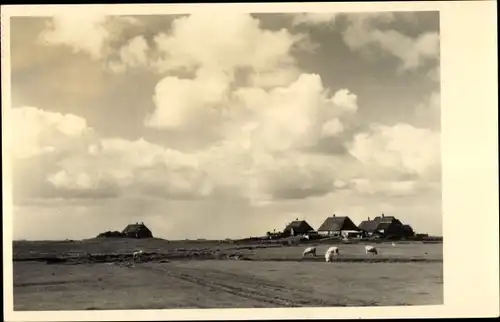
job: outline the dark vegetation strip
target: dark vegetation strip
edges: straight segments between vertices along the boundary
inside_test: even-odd
[[[269,257],[263,258],[242,256],[238,254],[212,254],[208,253],[178,254],[152,254],[143,256],[137,263],[144,262],[156,262],[164,260],[239,260],[262,261],[297,262],[323,262],[326,260],[322,257],[290,258]],[[48,264],[74,264],[97,263],[122,262],[128,262],[132,261],[132,256],[120,254],[101,254],[97,255],[91,255],[86,257],[78,256],[70,256],[62,257],[52,256],[30,257],[21,257],[13,258],[14,262],[24,262],[28,261],[45,262]],[[343,257],[335,259],[334,262],[353,263],[399,263],[422,262],[426,263],[437,262],[443,262],[443,259],[429,258],[413,258],[373,256],[368,258],[358,257]]]

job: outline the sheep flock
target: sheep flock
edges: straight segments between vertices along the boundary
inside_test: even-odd
[[[339,247],[337,246],[332,246],[327,249],[324,255],[325,257],[325,261],[328,262],[332,262],[334,257],[339,256]],[[305,257],[309,255],[316,256],[316,251],[317,251],[316,247],[312,246],[308,247],[303,251],[302,256]],[[365,247],[365,254],[378,255],[379,251],[375,246],[367,245]]]

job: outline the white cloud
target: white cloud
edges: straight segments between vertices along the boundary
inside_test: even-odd
[[[278,151],[308,147],[316,144],[322,133],[322,124],[336,117],[341,117],[352,110],[352,99],[350,95],[347,100],[339,99],[335,96],[329,98],[328,91],[324,88],[320,76],[315,74],[302,74],[295,82],[286,87],[278,87],[268,91],[257,88],[240,88],[234,93],[236,100],[240,105],[235,104],[236,107],[241,106],[247,113],[242,115],[256,123],[251,135],[254,144],[262,148]],[[345,102],[349,103],[346,108]]]
[[[130,40],[127,44],[120,49],[119,53],[122,63],[132,67],[143,66],[148,64],[148,58],[147,53],[149,49],[146,39],[142,36],[136,36]]]
[[[61,44],[70,46],[74,52],[84,51],[94,59],[100,59],[102,56],[102,50],[106,41],[110,36],[109,31],[105,28],[103,24],[107,17],[83,12],[74,14],[66,14],[53,17],[47,25],[47,27],[41,34],[41,39],[48,44],[52,45]]]
[[[168,33],[162,33],[155,37],[155,41],[163,58],[157,66],[165,71],[181,68],[193,69],[199,66],[209,67],[231,73],[235,68],[248,68],[260,71],[271,71],[274,66],[293,63],[293,59],[289,54],[290,48],[301,38],[290,34],[285,28],[279,31],[264,30],[260,28],[259,20],[253,18],[248,14],[233,14],[229,15],[222,13],[206,12],[202,13],[195,13],[189,16],[176,19],[172,24],[172,30]]]
[[[65,170],[61,170],[54,174],[49,175],[48,178],[49,182],[58,187],[68,188],[70,189],[74,188],[83,189],[89,189],[96,185],[96,184],[87,173],[69,173]]]
[[[421,34],[416,37],[412,37],[393,29],[386,27],[398,18],[406,22],[416,23],[415,15],[389,12],[380,12],[378,13],[311,13],[293,14],[293,25],[326,26],[333,25],[341,17],[347,24],[340,30],[344,40],[348,47],[354,51],[377,48],[399,59],[402,63],[401,70],[413,70],[422,66],[428,62],[435,63],[439,57],[439,34],[436,32],[428,32]]]
[[[119,16],[111,16],[101,15],[84,11],[77,12],[66,12],[61,15],[54,16],[48,21],[44,30],[40,33],[39,40],[46,45],[64,45],[70,47],[75,53],[80,52],[86,53],[94,60],[100,60],[106,58],[109,53],[109,41],[116,37],[115,33],[126,25],[138,25],[138,20],[131,17]]]
[[[439,34],[436,32],[430,32],[424,33],[415,38],[413,38],[393,29],[376,29],[376,23],[375,16],[367,16],[359,17],[353,16],[348,19],[350,23],[343,33],[344,40],[351,50],[362,50],[370,46],[377,47],[399,59],[402,63],[403,70],[412,70],[418,68],[423,65],[428,61],[435,62],[439,57]]]
[[[332,98],[332,102],[337,106],[345,110],[350,112],[355,111],[358,109],[357,102],[357,95],[356,95],[352,93],[347,89],[341,89],[336,92]]]
[[[336,118],[334,119],[329,121],[324,124],[322,128],[322,135],[326,137],[335,136],[336,136],[344,131],[344,128],[341,122]]]
[[[92,133],[92,129],[87,124],[85,119],[71,114],[64,114],[45,111],[34,107],[26,106],[19,108],[15,108],[11,110],[11,114],[13,134],[13,154],[15,158],[29,158],[44,153],[52,153],[75,148],[75,142],[82,141]]]
[[[292,23],[294,25],[322,25],[330,23],[334,23],[335,19],[340,13],[330,12],[328,13],[305,13],[293,14],[293,18]]]
[[[374,125],[369,132],[360,133],[355,136],[353,141],[349,146],[349,152],[365,165],[391,169],[395,172],[401,170],[413,175],[417,175],[420,177],[431,178],[435,179],[440,170],[440,134],[427,129],[416,128],[408,124],[398,124],[394,126]]]
[[[95,144],[89,145],[87,150],[83,150],[79,153],[66,158],[58,162],[59,170],[49,175],[48,179],[56,188],[73,190],[104,189],[113,185],[117,186],[127,194],[148,194],[157,196],[174,198],[206,194],[206,186],[203,186],[203,173],[198,170],[198,163],[196,157],[192,155],[187,155],[175,150],[164,148],[141,139],[133,141],[115,138],[102,138]]]
[[[161,80],[157,85],[155,91],[154,100],[156,108],[152,114],[147,116],[145,120],[145,125],[154,128],[163,128],[165,129],[182,127],[187,124],[191,124],[203,121],[205,117],[209,116],[218,105],[225,102],[229,87],[230,81],[229,77],[225,73],[209,72],[205,73],[202,69],[195,79],[185,79],[174,77],[167,77]]]
[[[249,76],[249,82],[251,86],[255,87],[268,89],[269,88],[281,86],[287,86],[299,78],[300,72],[298,68],[292,67],[281,68],[278,67],[271,71],[259,72],[251,73]]]

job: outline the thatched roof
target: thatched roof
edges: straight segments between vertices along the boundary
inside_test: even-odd
[[[403,230],[407,231],[408,232],[414,232],[413,228],[409,225],[403,225]]]
[[[378,216],[374,218],[374,221],[381,222],[391,222],[395,220],[398,220],[393,216]]]
[[[378,216],[376,217],[372,220],[368,220],[364,221],[359,225],[360,229],[365,230],[363,231],[371,232],[382,229],[386,229],[393,223],[403,226],[403,225],[398,219],[393,216],[386,216],[382,214],[382,216]]]
[[[151,231],[142,223],[137,223],[135,224],[131,224],[127,225],[125,229],[121,232],[124,234],[128,234],[127,235],[138,233],[142,234],[145,233],[149,235],[151,234]]]
[[[297,233],[304,233],[314,230],[305,220],[295,220],[288,224],[284,230],[285,231],[289,231],[292,229]]]
[[[371,220],[365,220],[367,221],[362,221],[359,226],[360,229],[367,232],[372,232],[376,230],[379,223],[377,222],[379,221]]]
[[[338,216],[338,217],[334,215],[335,216],[329,217],[328,217],[318,229],[318,231],[331,231],[352,230],[359,231],[359,229],[352,221],[349,217],[345,216]]]

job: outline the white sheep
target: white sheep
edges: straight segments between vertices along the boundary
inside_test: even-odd
[[[366,254],[371,253],[374,255],[379,253],[378,252],[377,248],[373,246],[368,245],[366,246],[365,247],[365,252]]]
[[[308,254],[313,254],[311,255],[316,256],[316,247],[309,247],[305,249],[302,255],[304,257]]]
[[[143,254],[144,251],[142,249],[133,253],[133,258],[134,260],[140,256],[142,254]]]
[[[396,244],[395,242],[392,242],[392,245],[393,247],[397,245]]]
[[[330,262],[332,261],[334,256],[338,256],[339,254],[339,249],[337,246],[333,246],[329,248],[328,249],[325,254],[325,258],[326,262]]]

